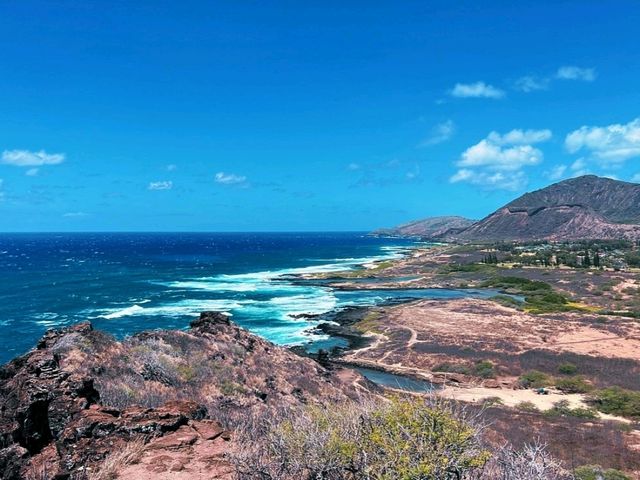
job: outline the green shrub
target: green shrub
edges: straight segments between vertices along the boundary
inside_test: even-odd
[[[560,364],[558,367],[558,372],[565,375],[572,375],[577,373],[578,369],[576,365],[567,362],[567,363]]]
[[[496,288],[511,289],[524,293],[525,292],[552,292],[552,287],[548,284],[541,281],[534,281],[524,278],[508,276],[498,276],[484,282],[483,286]]]
[[[499,406],[504,405],[504,404],[503,400],[499,397],[495,396],[491,397],[488,397],[482,400],[482,405],[485,407]]]
[[[535,304],[535,303],[543,305],[544,304],[566,304],[567,300],[564,296],[558,293],[554,292],[548,292],[546,293],[528,296],[524,299],[528,303]]]
[[[610,387],[594,392],[591,396],[591,401],[594,405],[596,409],[604,413],[609,414],[618,415],[636,420],[640,420],[640,392],[623,389],[619,387]]]
[[[592,408],[576,407],[578,408],[570,409],[565,413],[566,416],[570,416],[585,419],[598,419],[598,414],[596,410]]]
[[[636,252],[629,252],[625,254],[625,260],[629,266],[634,267],[636,267],[640,266],[640,253]]]
[[[435,366],[433,369],[434,372],[438,372],[455,373],[468,375],[471,374],[471,368],[467,365],[463,364],[455,363],[444,362]]]
[[[565,393],[585,393],[591,391],[593,388],[591,384],[587,382],[583,376],[576,376],[572,377],[560,379],[556,381],[556,387],[560,390]]]
[[[482,264],[460,264],[452,263],[454,264],[445,265],[439,268],[437,272],[438,274],[442,274],[444,275],[452,273],[470,273],[483,272],[490,273],[495,271],[496,267],[492,265]]]
[[[576,480],[631,480],[631,478],[620,471],[615,469],[604,469],[598,465],[584,465],[575,469],[574,474]]]
[[[519,377],[519,382],[523,387],[528,388],[540,388],[548,386],[553,383],[553,379],[546,374],[542,372],[535,370],[530,370]]]
[[[548,313],[552,312],[576,310],[576,306],[571,306],[565,296],[553,291],[552,287],[547,283],[540,281],[535,281],[524,278],[505,276],[496,276],[486,281],[481,285],[484,287],[497,288],[509,293],[524,295],[525,299],[524,308],[533,313]]]
[[[361,333],[373,332],[376,333],[381,333],[380,327],[378,322],[382,316],[381,312],[377,311],[368,311],[364,317],[352,326]]]
[[[516,409],[528,412],[539,412],[539,410],[537,406],[533,403],[529,401],[523,401],[514,406]]]
[[[220,381],[219,386],[218,386],[222,394],[226,396],[230,396],[239,395],[246,393],[246,389],[241,385],[233,381],[224,379]]]
[[[444,404],[434,404],[419,398],[393,398],[389,401],[373,401],[368,403],[333,405],[329,407],[315,406],[281,412],[278,419],[273,414],[265,415],[257,425],[255,420],[238,428],[238,449],[230,459],[236,468],[240,479],[273,480],[294,478],[307,479],[432,480],[463,478],[470,478],[473,473],[479,472],[492,455],[480,443],[480,427],[462,412]]]
[[[489,299],[500,304],[508,307],[519,308],[523,306],[523,302],[515,298],[508,295],[500,294],[494,296]]]
[[[570,408],[570,403],[566,400],[562,400],[555,403],[551,409],[544,412],[545,416],[568,416],[586,419],[594,419],[598,417],[597,413],[594,409],[586,408],[579,407],[574,409]]]
[[[196,372],[194,368],[190,365],[184,364],[180,364],[176,369],[178,373],[183,381],[188,382],[192,380],[196,377]]]
[[[495,376],[494,366],[492,362],[486,360],[477,362],[473,369],[473,375],[483,378],[494,378]]]

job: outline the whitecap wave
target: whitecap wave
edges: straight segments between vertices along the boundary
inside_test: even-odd
[[[61,316],[54,312],[42,312],[32,315],[35,324],[41,325],[48,328],[60,325]]]
[[[204,310],[214,310],[238,317],[238,321],[253,332],[279,344],[299,344],[314,340],[323,340],[329,337],[311,330],[319,323],[303,315],[320,315],[349,304],[365,304],[377,301],[371,298],[366,299],[350,298],[346,301],[340,301],[332,289],[321,286],[300,285],[289,280],[287,276],[320,273],[327,273],[355,269],[375,262],[401,258],[411,250],[404,246],[381,247],[382,254],[372,256],[329,259],[327,263],[308,266],[235,274],[224,274],[157,283],[180,293],[191,291],[198,296],[210,296],[226,298],[190,298],[159,305],[149,305],[150,301],[140,300],[129,306],[96,311],[98,318],[109,319],[138,316],[163,316],[175,318],[198,315]],[[307,261],[321,261],[321,259],[307,259]]]
[[[143,307],[138,304],[123,308],[102,309],[95,318],[114,319],[131,316],[163,316],[170,317],[197,316],[203,311],[211,310],[226,313],[230,313],[234,310],[239,309],[254,302],[253,300],[244,300],[240,301],[223,299],[219,300],[199,300],[189,299],[170,304],[151,307]]]
[[[110,313],[102,315],[101,314],[102,318],[109,319],[114,319],[138,314],[147,310],[139,305],[138,304],[119,310],[115,310]]]
[[[171,288],[189,290],[198,290],[219,292],[223,292],[227,291],[232,292],[252,292],[257,290],[257,285],[253,283],[230,282],[190,281],[177,281],[173,282],[162,284]]]

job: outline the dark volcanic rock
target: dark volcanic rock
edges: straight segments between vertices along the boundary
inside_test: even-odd
[[[227,326],[231,325],[230,317],[219,312],[208,311],[206,312],[202,312],[197,320],[192,321],[190,325],[193,330],[207,331],[211,331],[212,328],[219,325]]]
[[[56,439],[57,462],[62,471],[73,471],[92,462],[99,462],[112,452],[138,437],[151,438],[162,437],[178,430],[192,421],[204,419],[207,412],[203,407],[193,402],[170,402],[163,406],[153,409],[134,407],[119,411],[95,405],[78,413],[66,426]]]
[[[23,478],[21,476],[21,470],[24,463],[28,456],[28,451],[24,448],[17,444],[13,444],[8,447],[0,450],[0,472],[3,476],[0,478],[10,480]]]
[[[193,322],[191,331],[154,331],[140,333],[120,342],[85,323],[46,333],[35,349],[0,368],[0,479],[42,478],[42,472],[47,471],[47,478],[85,479],[85,468],[96,468],[107,456],[120,452],[135,441],[143,439],[150,449],[164,453],[179,450],[186,470],[188,462],[207,463],[207,459],[192,456],[216,454],[216,465],[221,464],[228,435],[216,420],[245,416],[253,411],[306,403],[342,400],[356,396],[357,388],[308,358],[302,358],[234,325],[227,316],[214,312],[206,312]],[[147,468],[155,468],[154,457],[146,456]]]
[[[59,356],[49,348],[66,335],[80,334],[92,330],[89,324],[81,324],[64,330],[48,332],[39,343],[37,349],[24,356],[17,359],[2,367],[0,375],[0,410],[2,414],[0,421],[0,443],[4,446],[16,443],[27,450],[31,454],[37,453],[54,438],[58,435],[70,418],[99,399],[99,395],[93,385],[93,380],[83,375],[60,370]]]

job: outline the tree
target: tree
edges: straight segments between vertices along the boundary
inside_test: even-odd
[[[595,252],[593,260],[593,263],[594,267],[599,268],[600,268],[600,257],[598,252]]]
[[[583,262],[583,266],[586,268],[590,268],[591,266],[591,262],[588,250],[585,250],[584,258]]]

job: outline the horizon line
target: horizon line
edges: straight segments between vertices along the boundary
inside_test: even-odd
[[[53,231],[0,231],[0,235],[11,234],[65,234],[116,233],[138,234],[141,233],[179,233],[202,234],[211,234],[209,233],[224,234],[271,233],[362,233],[371,233],[374,229],[370,230],[249,230],[245,231],[239,230],[93,230]]]

